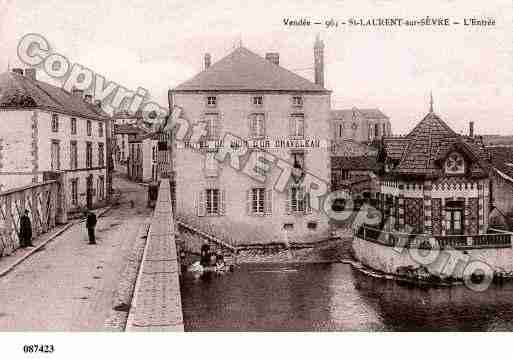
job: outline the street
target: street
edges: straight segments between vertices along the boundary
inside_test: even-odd
[[[113,186],[122,193],[119,207],[113,208],[100,218],[96,227],[97,245],[88,245],[85,222],[75,224],[41,250],[33,255],[0,280],[0,331],[93,331],[104,330],[104,324],[112,310],[113,298],[120,281],[122,273],[138,233],[139,227],[145,223],[152,211],[146,207],[146,198],[147,188],[115,176]],[[130,200],[134,201],[135,207],[131,208]]]

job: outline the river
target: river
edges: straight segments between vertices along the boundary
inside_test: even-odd
[[[492,287],[483,292],[474,292],[462,286],[447,288],[418,288],[404,287],[393,281],[368,276],[346,264],[335,263],[331,264],[245,264],[238,267],[234,272],[221,275],[213,274],[197,278],[188,272],[182,276],[181,285],[185,331],[509,331],[513,330],[513,283]]]

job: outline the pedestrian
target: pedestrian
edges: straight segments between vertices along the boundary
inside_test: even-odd
[[[204,240],[204,242],[202,246],[201,245],[200,255],[201,257],[200,262],[203,267],[205,267],[209,265],[210,257],[210,246],[207,240]]]
[[[90,245],[96,244],[95,235],[95,228],[97,221],[96,215],[92,211],[88,210],[86,220],[86,227],[88,232],[89,242]]]
[[[30,210],[26,209],[23,214],[20,218],[20,229],[19,233],[20,245],[21,248],[31,247],[35,247],[32,243],[32,230],[31,221],[28,215]]]

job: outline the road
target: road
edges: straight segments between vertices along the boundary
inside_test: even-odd
[[[114,178],[114,187],[122,191],[121,205],[112,209],[104,216],[99,218],[97,226],[97,245],[87,245],[87,235],[84,222],[74,225],[40,251],[33,255],[0,280],[0,331],[93,331],[104,330],[104,324],[112,309],[114,296],[139,229],[148,219],[151,212],[146,206],[146,187],[118,178]],[[131,209],[130,200],[134,200],[135,206]]]

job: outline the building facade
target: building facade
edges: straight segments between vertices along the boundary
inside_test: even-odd
[[[222,140],[224,134],[230,134],[250,143],[261,144],[267,152],[294,165],[301,173],[308,172],[329,183],[330,175],[329,153],[330,131],[330,92],[323,87],[323,43],[317,38],[314,48],[317,84],[280,67],[278,53],[268,53],[264,58],[243,47],[238,48],[221,60],[210,66],[210,56],[205,56],[205,70],[190,80],[169,91],[170,105],[181,107],[183,118],[193,125],[202,122],[206,124],[206,139],[215,145],[195,149],[188,148],[186,144],[174,142],[172,162],[175,172],[177,217],[181,220],[200,226],[202,230],[216,232],[236,243],[242,244],[290,241],[311,241],[330,235],[328,219],[320,213],[311,209],[302,180],[290,179],[284,192],[276,190],[273,186],[280,174],[279,168],[267,173],[262,183],[224,162],[217,161],[215,157],[219,149],[215,146],[216,141]],[[307,143],[323,143],[316,146],[308,146]]]
[[[105,202],[108,196],[110,179],[108,168],[110,118],[102,111],[99,103],[93,104],[91,95],[84,97],[82,91],[67,92],[62,89],[37,80],[34,69],[27,69],[24,74],[23,69],[14,69],[13,72],[0,74],[0,121],[2,129],[0,133],[0,191],[43,181],[47,173],[57,172],[65,176],[67,205],[68,209],[75,210],[85,206],[92,207],[98,206]]]
[[[378,109],[360,109],[353,107],[352,109],[332,110],[331,115],[333,138],[336,141],[351,140],[362,143],[369,143],[382,138],[392,135],[391,123],[389,117],[384,114]]]

